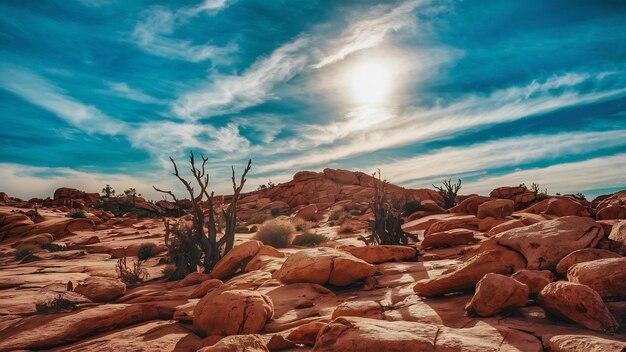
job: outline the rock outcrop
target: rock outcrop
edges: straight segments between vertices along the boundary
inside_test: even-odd
[[[583,284],[591,288],[604,298],[613,297],[626,297],[626,257],[611,258],[589,261],[576,264],[569,268],[567,272],[567,277],[569,281]]]
[[[89,277],[74,288],[74,292],[78,293],[83,295],[92,301],[100,303],[105,302],[109,302],[123,295],[126,290],[126,285],[122,282],[116,279],[101,277]]]

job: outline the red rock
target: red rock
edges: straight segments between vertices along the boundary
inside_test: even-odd
[[[296,217],[303,219],[307,221],[317,221],[319,217],[321,217],[318,213],[318,208],[315,204],[311,204],[306,206],[302,208],[296,213]]]
[[[315,345],[316,339],[320,330],[328,324],[321,322],[312,322],[305,324],[301,325],[291,331],[287,337],[287,340],[294,342],[294,343],[299,344],[311,346]]]
[[[485,275],[489,273],[494,273],[507,275],[524,268],[526,264],[522,256],[516,252],[502,247],[498,247],[478,254],[472,257],[466,262],[454,270],[433,278],[424,280],[418,281],[412,289],[421,296],[428,297],[433,297],[450,293],[464,291],[469,289],[473,289],[480,279]]]
[[[536,294],[540,292],[544,287],[554,281],[554,277],[551,271],[547,270],[535,271],[537,270],[520,270],[516,272],[510,277],[528,286],[529,290],[529,294]]]
[[[486,202],[482,203],[478,206],[477,217],[483,219],[490,217],[498,219],[504,218],[511,215],[514,210],[514,201],[507,199],[498,199],[494,200],[490,200]]]
[[[422,200],[420,203],[420,207],[427,212],[432,213],[445,213],[446,211],[445,209],[438,204],[434,200],[428,199],[426,200]]]
[[[215,335],[227,336],[232,335],[251,334],[255,334],[260,332],[268,321],[272,318],[274,310],[271,300],[266,296],[256,291],[240,290],[218,291],[210,292],[199,301],[194,309],[194,313],[193,325],[196,330],[206,336]]]
[[[626,255],[626,221],[620,221],[615,224],[612,228],[608,237],[610,241],[610,248],[616,252],[622,255]]]
[[[120,281],[116,279],[101,277],[89,277],[74,288],[74,292],[81,294],[89,299],[93,302],[109,302],[123,295],[126,290],[126,285]]]
[[[596,209],[596,219],[600,220],[615,219],[626,219],[626,190],[622,190],[624,191],[617,192],[597,202],[595,209]],[[596,200],[593,201],[596,203]]]
[[[594,247],[603,236],[602,228],[592,218],[568,216],[520,228],[515,228],[496,235],[483,243],[482,248],[488,249],[494,244],[510,248],[522,254],[528,262],[527,269],[538,270],[546,269],[553,270],[561,259],[575,250],[590,247]]]
[[[516,308],[522,307],[528,302],[529,289],[526,285],[504,275],[489,273],[484,276],[478,283],[476,287],[476,291],[470,302],[465,307],[467,314],[471,316],[479,316],[486,317],[498,314],[501,312]]]
[[[458,229],[466,229],[470,230],[477,231],[480,220],[473,216],[459,216],[457,217],[453,217],[447,218],[443,220],[438,221],[429,226],[425,233],[427,235],[433,233],[441,232],[449,230]]]
[[[614,258],[601,259],[579,263],[572,266],[567,272],[567,277],[569,281],[586,285],[598,293],[602,297],[626,297],[626,257]]]
[[[596,336],[584,335],[557,335],[550,338],[550,347],[552,352],[622,352],[626,351],[626,342],[604,338]]]
[[[207,280],[211,279],[212,275],[198,272],[194,272],[189,274],[184,278],[178,282],[176,283],[175,287],[185,287],[190,286],[197,285]]]
[[[559,261],[556,267],[556,272],[560,274],[566,274],[569,269],[574,265],[579,263],[592,261],[600,259],[613,258],[619,258],[620,255],[611,251],[603,249],[593,248],[586,248],[578,250],[572,252]]]
[[[211,277],[219,279],[223,279],[236,273],[238,270],[243,269],[244,263],[255,256],[263,246],[262,242],[255,240],[251,240],[236,246],[218,261],[211,272]]]
[[[590,216],[590,209],[582,204],[578,201],[566,196],[554,196],[556,197],[551,197],[533,205],[526,209],[522,210],[522,212],[537,214],[542,214],[548,216],[564,217],[565,216],[581,216],[586,217]]]
[[[412,261],[416,259],[418,253],[416,249],[412,247],[389,245],[381,245],[379,246],[347,247],[341,249],[364,261],[371,264],[376,264],[386,262],[393,262]]]
[[[547,312],[559,316],[565,317],[591,330],[611,332],[615,331],[619,328],[618,324],[607,308],[599,294],[592,289],[585,285],[571,282],[560,281],[548,284],[539,294],[537,302]]]
[[[53,198],[56,205],[69,205],[72,200],[78,200],[82,201],[86,204],[94,204],[100,200],[100,195],[97,193],[87,193],[76,189],[68,188],[60,188],[55,190]]]
[[[375,319],[383,319],[383,308],[380,303],[373,301],[347,301],[342,303],[333,311],[332,318],[333,319],[340,317],[359,317]]]
[[[421,244],[421,248],[435,248],[452,247],[475,242],[479,241],[474,237],[474,231],[463,229],[454,229],[448,231],[426,234]]]
[[[533,192],[529,191],[525,186],[521,185],[522,186],[510,187],[503,187],[497,188],[491,191],[490,196],[491,198],[504,199],[509,199],[514,201],[515,205],[515,209],[522,209],[533,203],[537,200],[538,195]]]
[[[499,219],[497,218],[488,217],[481,220],[478,225],[478,228],[480,232],[487,232],[491,230],[493,228],[501,224],[508,222],[511,219],[505,218],[501,218]]]
[[[324,247],[320,248],[307,249],[298,251],[287,258],[280,270],[274,273],[273,277],[285,283],[293,283],[304,282],[320,284],[329,284],[337,286],[345,286],[365,279],[373,275],[376,271],[375,267],[362,260],[357,258],[346,252],[334,249]]]
[[[471,196],[461,202],[457,205],[449,209],[449,213],[455,213],[473,215],[477,215],[479,207],[482,204],[493,200],[489,197],[479,196]]]
[[[223,285],[223,281],[215,279],[211,279],[200,283],[187,297],[191,299],[196,298],[202,298],[208,293],[217,288]]]
[[[228,336],[221,339],[213,345],[199,349],[197,352],[269,352],[264,340],[260,335],[254,334],[248,334],[246,335],[238,335]]]

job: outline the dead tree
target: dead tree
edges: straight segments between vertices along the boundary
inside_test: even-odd
[[[459,178],[457,183],[453,184],[451,183],[451,179],[443,180],[443,186],[435,186],[433,183],[433,186],[439,193],[442,197],[444,202],[444,208],[449,209],[455,206],[456,202],[457,194],[461,187],[462,182]]]
[[[374,178],[374,194],[369,206],[372,211],[374,216],[374,220],[370,222],[371,235],[359,238],[369,245],[398,245],[402,244],[406,245],[410,234],[404,231],[402,227],[401,211],[395,208],[387,199],[387,194],[385,189],[387,182],[381,180],[381,174],[379,169],[377,178],[376,173],[372,174]]]
[[[172,224],[165,218],[165,242],[171,259],[176,268],[170,279],[179,279],[200,268],[206,273],[210,272],[216,263],[233,247],[236,223],[236,206],[239,195],[246,181],[246,176],[251,167],[251,159],[242,174],[238,186],[235,181],[235,171],[232,167],[233,196],[228,209],[220,211],[226,220],[226,230],[218,240],[218,227],[216,223],[216,212],[214,208],[214,191],[209,194],[207,190],[209,183],[209,176],[206,172],[205,166],[208,159],[201,155],[202,161],[200,168],[196,166],[194,155],[191,151],[190,156],[191,171],[196,183],[200,189],[196,194],[191,182],[180,176],[176,162],[170,157],[174,170],[174,174],[185,187],[190,197],[192,205],[192,222],[190,227],[182,221]],[[177,199],[173,192],[159,189],[153,186],[155,190],[172,196],[176,203]],[[205,211],[203,207],[203,202],[207,202],[207,216],[205,220]]]

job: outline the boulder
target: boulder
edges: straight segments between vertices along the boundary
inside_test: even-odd
[[[315,204],[311,204],[303,207],[296,213],[296,217],[303,219],[307,221],[317,221],[319,216],[318,213],[318,208]]]
[[[12,247],[15,248],[19,246],[24,244],[28,244],[39,245],[39,246],[50,243],[54,241],[54,237],[51,234],[47,233],[42,233],[40,234],[32,235],[18,241],[12,244]]]
[[[426,235],[434,233],[446,231],[454,229],[466,229],[470,230],[477,231],[479,226],[480,220],[474,216],[455,216],[440,220],[433,223],[429,226],[425,233]]]
[[[263,246],[262,241],[251,240],[236,246],[218,261],[211,272],[211,277],[218,279],[224,279],[234,274],[243,268],[247,262],[249,260],[253,258]]]
[[[191,299],[196,298],[201,298],[211,291],[220,287],[224,284],[221,280],[214,279],[210,279],[203,282],[198,285],[187,297],[187,298]]]
[[[454,229],[450,230],[441,232],[426,234],[421,244],[421,248],[425,249],[428,248],[435,248],[452,247],[475,242],[479,241],[474,237],[474,231],[470,230],[462,229]]]
[[[218,335],[225,336],[247,334],[255,334],[260,332],[268,321],[272,318],[274,310],[271,300],[266,296],[257,291],[241,290],[234,290],[224,291],[218,290],[209,293],[198,302],[193,312],[194,316],[193,323],[194,329],[205,336]]]
[[[89,299],[93,302],[101,303],[104,302],[109,302],[123,295],[126,290],[126,285],[117,279],[101,277],[90,277],[81,282],[74,288],[74,292],[81,294]]]
[[[238,335],[228,336],[221,339],[213,345],[199,349],[197,352],[269,352],[269,351],[264,340],[260,335],[254,334],[248,334],[244,335]]]
[[[337,286],[346,286],[358,281],[363,280],[373,275],[376,270],[374,266],[346,252],[330,248],[321,247],[309,249],[301,250],[289,256],[282,266],[280,270],[274,273],[273,277],[285,283],[299,283],[304,282],[320,284],[320,285],[329,284]]]
[[[328,324],[321,322],[313,322],[305,324],[299,326],[290,332],[287,337],[287,340],[291,341],[297,344],[305,345],[310,346],[314,346],[317,337],[320,330],[324,328]]]
[[[560,274],[566,274],[570,267],[574,265],[579,263],[592,261],[600,259],[613,258],[617,258],[622,257],[619,255],[611,251],[603,249],[593,248],[586,248],[578,250],[572,252],[559,261],[556,267],[556,272]]]
[[[383,319],[383,314],[384,309],[380,303],[375,301],[347,301],[342,303],[334,310],[332,315],[332,319],[349,316],[354,317],[361,317],[375,319]]]
[[[483,219],[490,217],[498,219],[501,219],[511,215],[514,210],[514,201],[507,199],[498,199],[494,200],[490,200],[486,202],[482,203],[478,206],[477,217]]]
[[[543,270],[539,271],[533,270],[523,270],[519,270],[510,277],[528,286],[529,294],[534,295],[539,293],[545,286],[554,281],[554,276],[552,272],[548,270]]]
[[[487,232],[491,230],[493,228],[501,224],[508,222],[510,220],[507,218],[501,218],[487,217],[483,219],[482,218],[478,225],[478,228],[480,232]]]
[[[583,284],[588,286],[599,294],[602,298],[611,297],[626,297],[626,257],[610,258],[578,263],[569,268],[567,275],[568,281]]]
[[[619,327],[617,322],[607,308],[599,294],[592,289],[585,285],[581,284],[563,281],[549,283],[543,290],[539,293],[537,303],[548,313],[567,318],[589,329],[598,331],[611,332],[616,331]]]
[[[471,196],[461,202],[457,205],[449,209],[449,213],[455,213],[473,215],[477,215],[479,207],[482,204],[488,202],[493,199],[489,197],[479,196]]]
[[[609,196],[603,197],[603,199],[599,201],[594,200],[593,204],[596,203],[596,219],[600,220],[615,219],[626,219],[626,189],[615,193]]]
[[[622,255],[626,255],[626,221],[620,221],[615,224],[612,228],[608,238],[610,242],[610,248],[616,252]]]
[[[584,335],[557,335],[550,338],[550,347],[552,352],[622,352],[626,351],[626,342],[604,338],[596,336]]]
[[[522,209],[535,202],[539,195],[535,193],[528,190],[523,184],[519,186],[511,187],[502,187],[494,189],[490,193],[490,198],[505,199],[509,199],[514,201],[515,205],[515,209]]]
[[[421,210],[422,209],[428,213],[445,213],[446,211],[445,209],[438,204],[434,200],[428,199],[426,200],[422,200],[420,203]]]
[[[451,352],[474,351],[521,351],[538,352],[543,350],[540,342],[531,335],[507,329],[500,331],[485,323],[479,322],[474,327],[460,329],[414,322],[400,321],[389,321],[352,317],[340,317],[332,321],[318,333],[314,351],[325,352],[345,351],[358,352],[385,351],[442,351]]]
[[[496,235],[483,243],[482,248],[486,249],[491,248],[495,244],[510,248],[522,254],[528,263],[526,268],[534,270],[554,270],[559,261],[568,254],[579,249],[595,246],[603,236],[603,229],[592,218],[569,216],[539,223],[521,228],[515,228]]]
[[[416,249],[412,247],[393,245],[381,245],[379,246],[346,247],[341,249],[364,261],[371,264],[374,264],[386,262],[392,262],[412,261],[416,259],[418,254]]]
[[[489,273],[484,276],[477,284],[475,294],[465,308],[466,311],[469,316],[478,316],[487,317],[516,308],[522,307],[527,303],[529,294],[529,288],[524,284],[504,275]]]
[[[578,201],[566,196],[554,196],[556,197],[551,197],[533,205],[521,211],[526,213],[541,214],[547,217],[581,216],[586,217],[590,216],[590,209],[582,204]]]
[[[488,231],[485,236],[491,237],[508,230],[520,227],[528,226],[525,223],[518,219],[512,219],[497,225],[488,230]]]
[[[477,254],[461,265],[453,270],[433,278],[418,281],[413,288],[415,292],[421,296],[428,297],[433,297],[450,293],[469,290],[474,288],[480,279],[488,273],[494,273],[498,274],[509,275],[518,270],[525,268],[526,263],[523,257],[518,253],[503,247],[499,247]]]

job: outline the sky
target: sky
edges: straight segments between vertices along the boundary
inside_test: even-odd
[[[98,0],[0,1],[0,190],[22,198],[51,196],[55,188],[66,186],[96,192],[109,183],[119,192],[132,186],[149,199],[162,199],[150,186],[173,189],[182,196],[183,190],[171,173],[170,155],[186,171],[189,151],[205,154],[214,191],[228,194],[231,164],[239,173],[249,158],[254,160],[246,187],[249,191],[268,181],[285,182],[300,170],[320,171],[327,167],[372,172],[379,169],[389,182],[413,188],[427,187],[446,178],[463,179],[462,193],[487,193],[498,186],[538,183],[552,194],[581,192],[590,197],[626,188],[626,2],[616,0],[488,1],[192,0],[184,1]]]

